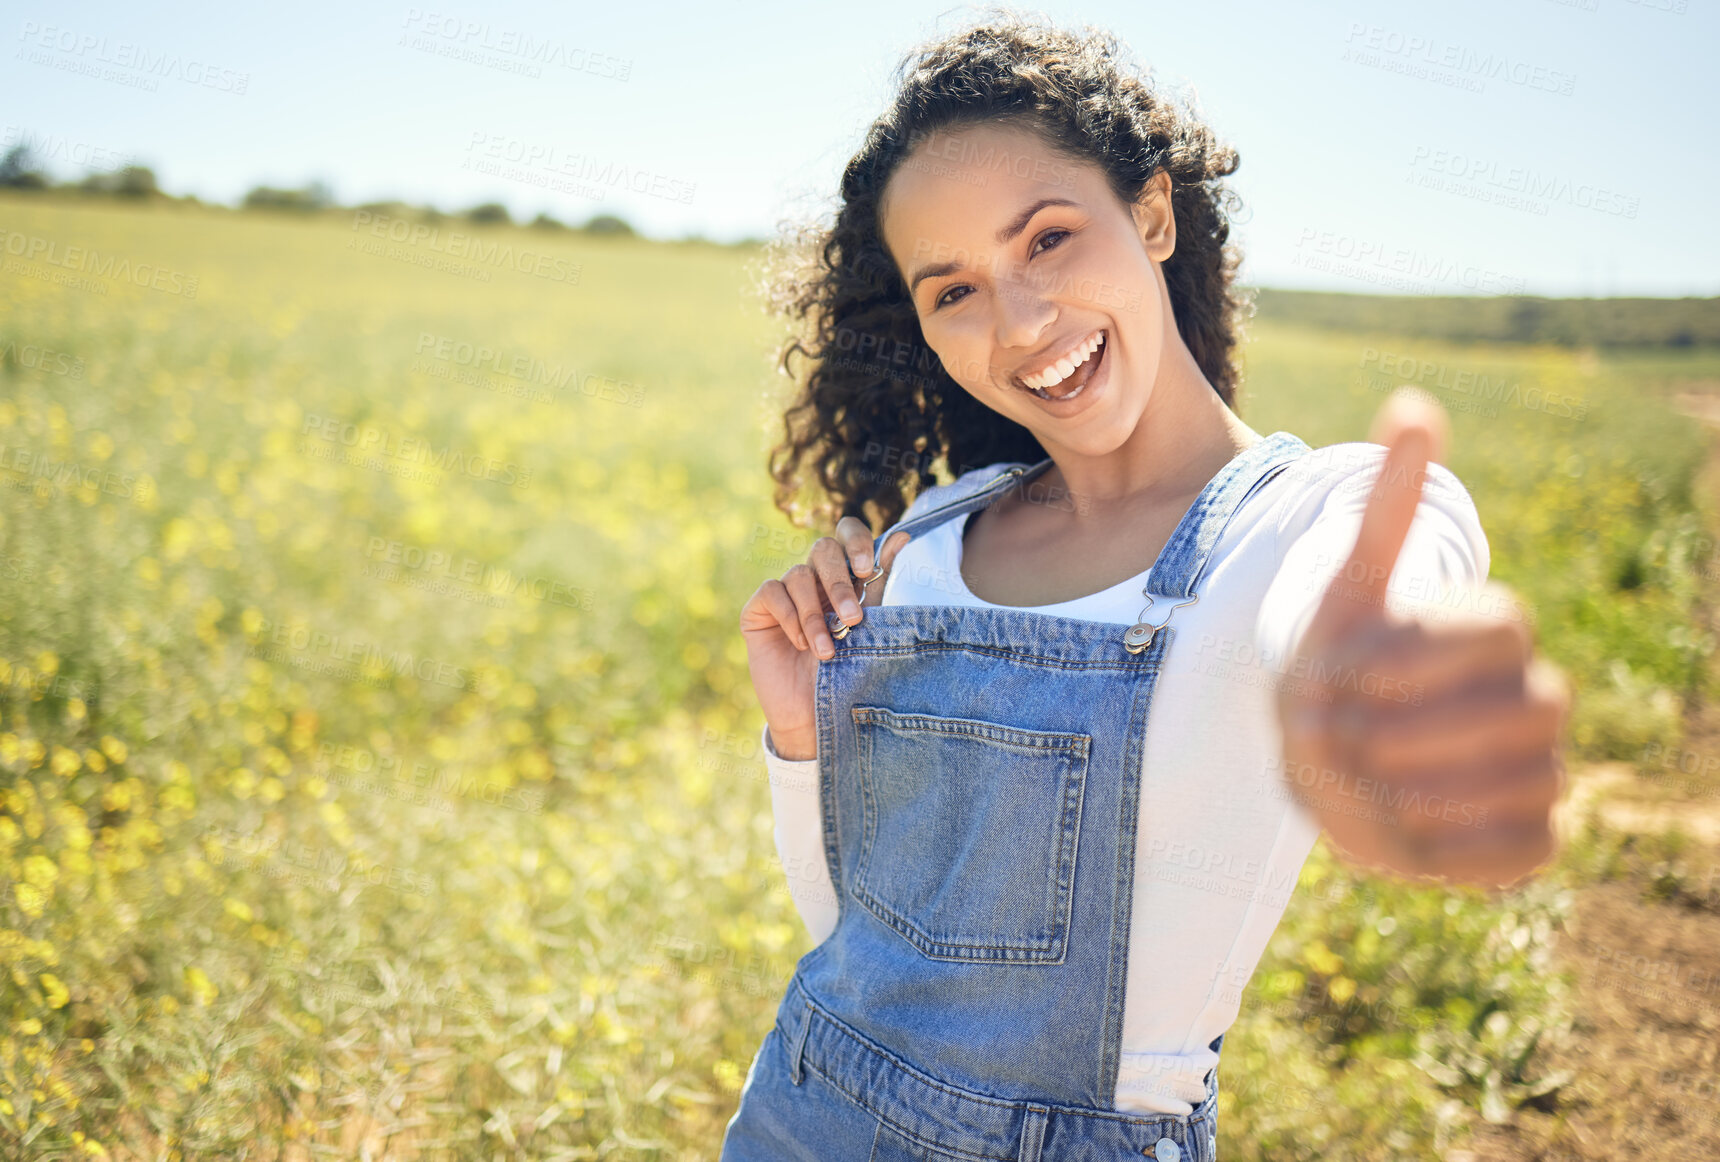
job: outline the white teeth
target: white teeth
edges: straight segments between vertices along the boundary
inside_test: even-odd
[[[1078,349],[1035,376],[1024,376],[1021,381],[1028,387],[1042,390],[1056,385],[1069,376],[1075,368],[1085,361],[1090,354],[1102,344],[1105,334],[1102,330],[1095,333]]]

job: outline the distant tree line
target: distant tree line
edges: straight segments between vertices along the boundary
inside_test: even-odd
[[[1520,295],[1483,297],[1387,296],[1259,288],[1255,293],[1256,312],[1261,319],[1324,328],[1468,341],[1539,343],[1569,346],[1660,346],[1683,347],[1720,344],[1720,297],[1650,298],[1546,298]]]
[[[27,191],[56,191],[134,199],[199,202],[195,197],[175,198],[161,190],[150,167],[133,165],[67,182],[54,181],[28,144],[17,144],[0,157],[0,188]],[[258,185],[245,194],[238,207],[243,210],[310,214],[342,210],[329,187],[320,181],[295,189]],[[512,225],[512,216],[502,203],[487,202],[450,215],[432,206],[411,206],[401,202],[381,202],[353,208],[430,221],[460,219],[479,225]],[[571,226],[541,212],[525,225],[546,230],[576,230],[590,234],[614,236],[636,236],[636,230],[623,218],[611,213],[596,214],[579,227]]]

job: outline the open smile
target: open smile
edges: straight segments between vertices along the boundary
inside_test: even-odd
[[[1104,362],[1108,346],[1106,330],[1098,330],[1069,356],[1052,365],[1037,375],[1024,377],[1020,381],[1022,389],[1042,400],[1054,403],[1066,403],[1079,397],[1096,378]]]

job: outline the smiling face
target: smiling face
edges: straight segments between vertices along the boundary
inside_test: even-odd
[[[1117,448],[1136,431],[1158,385],[1169,343],[1180,349],[1160,264],[1171,255],[1175,240],[1167,174],[1157,173],[1135,207],[1119,202],[1098,166],[1069,160],[1027,127],[994,124],[938,132],[919,144],[891,177],[880,205],[882,237],[908,287],[925,341],[957,384],[983,404],[1029,428],[1045,447],[1098,456]]]

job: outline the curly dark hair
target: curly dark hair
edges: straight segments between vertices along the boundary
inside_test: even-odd
[[[773,312],[799,321],[798,334],[782,346],[775,366],[798,383],[791,357],[804,356],[811,370],[784,416],[785,440],[769,454],[777,507],[799,526],[829,527],[842,516],[855,515],[879,531],[899,518],[914,496],[938,482],[933,470],[940,459],[952,474],[1001,461],[1038,462],[1047,454],[1030,430],[980,403],[952,379],[926,344],[906,284],[882,240],[879,203],[888,181],[914,148],[934,132],[987,124],[1016,124],[1036,133],[1055,156],[1096,164],[1125,206],[1137,200],[1150,178],[1163,169],[1170,175],[1177,247],[1162,267],[1177,329],[1206,378],[1233,410],[1238,376],[1232,358],[1247,301],[1232,283],[1241,254],[1227,241],[1237,197],[1221,180],[1235,171],[1239,157],[1189,111],[1162,97],[1127,60],[1114,35],[1099,29],[1062,30],[995,7],[971,27],[932,40],[907,53],[895,71],[897,94],[844,169],[835,221],[827,226],[788,226],[770,246],[767,296]],[[803,465],[810,458],[823,498],[798,521]]]

